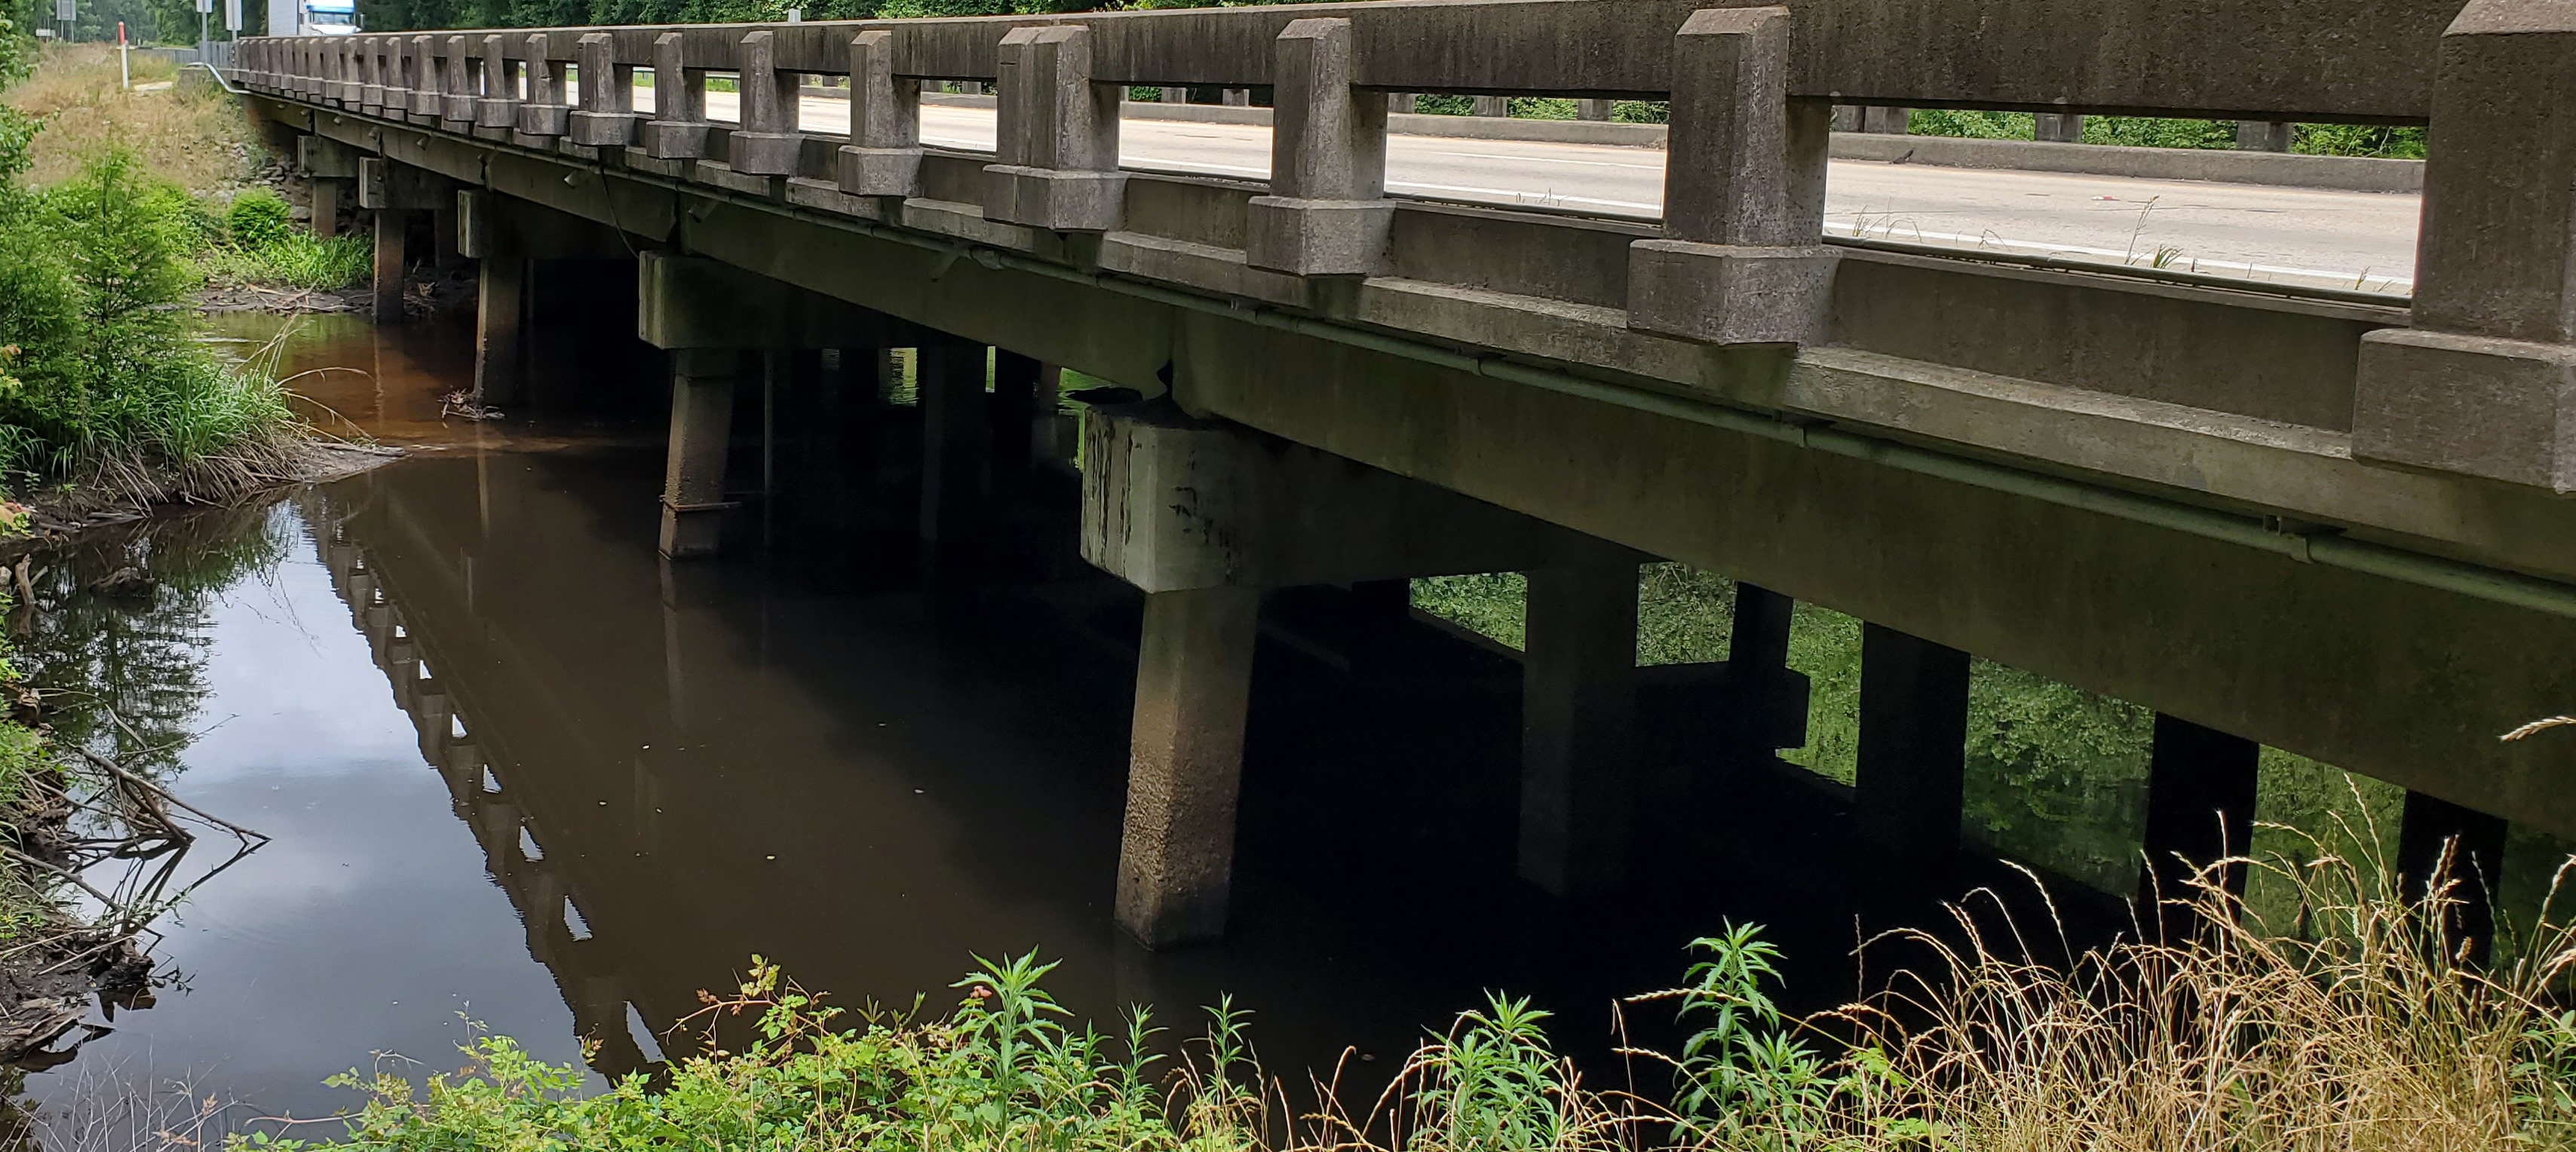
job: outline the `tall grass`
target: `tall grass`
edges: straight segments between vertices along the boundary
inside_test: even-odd
[[[309,291],[327,291],[347,287],[370,275],[374,250],[370,237],[352,232],[324,239],[302,231],[295,231],[262,243],[221,242],[210,246],[195,258],[210,282],[232,285],[273,285]]]
[[[2576,1142],[2576,1016],[2551,1000],[2576,951],[2564,925],[2514,943],[2501,967],[2479,968],[2451,932],[2459,885],[2404,895],[2379,862],[2321,852],[2301,862],[2262,861],[2301,893],[2293,923],[2269,923],[2215,883],[2216,865],[2171,900],[2195,911],[2200,930],[2184,940],[2134,936],[2078,952],[2047,924],[2034,934],[1974,896],[1944,929],[1893,932],[1864,947],[1931,957],[1862,1002],[1802,1020],[1775,1006],[1781,954],[1750,925],[1699,941],[1683,985],[1628,1000],[1627,1013],[1674,1011],[1690,1033],[1677,1054],[1628,1047],[1638,1083],[1598,1089],[1548,1041],[1545,1011],[1499,993],[1414,1051],[1382,1095],[1362,1104],[1318,1084],[1319,1107],[1298,1115],[1249,1052],[1246,1013],[1220,1002],[1177,1063],[1160,1070],[1151,1015],[1137,1008],[1116,1037],[1073,1027],[1040,984],[1052,966],[1027,957],[985,964],[956,985],[965,996],[942,1018],[870,1009],[853,1020],[758,960],[733,997],[705,997],[698,1054],[679,1058],[659,1088],[640,1073],[585,1098],[580,1068],[542,1065],[505,1037],[476,1040],[466,1070],[415,1086],[400,1067],[336,1081],[369,1093],[344,1146],[392,1149],[572,1147],[1194,1150],[1201,1152],[1598,1152],[1940,1152],[1947,1149],[2368,1152],[2565,1148]]]

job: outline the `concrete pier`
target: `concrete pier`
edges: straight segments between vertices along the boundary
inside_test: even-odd
[[[2160,925],[2166,939],[2179,941],[2194,931],[2196,917],[2188,907],[2171,906],[2168,902],[2191,902],[2200,895],[2189,883],[2195,872],[2222,859],[2248,853],[2255,811],[2260,747],[2257,743],[2159,713],[2154,719],[2140,899],[2141,920],[2152,928]],[[2223,868],[2217,879],[2228,893],[2244,895],[2248,869],[2242,863]]]
[[[1222,937],[1230,882],[1244,721],[1247,713],[1260,591],[1250,587],[1213,587],[1149,593],[1140,647],[1123,841],[1116,887],[1117,922],[1149,948],[1163,948]]]
[[[1947,853],[1958,847],[1963,801],[1965,735],[1970,661],[1967,653],[1876,624],[1864,624],[1855,812],[1863,833],[1893,852],[1905,854]]]
[[[2501,874],[2508,824],[2503,818],[2472,810],[2426,794],[2409,791],[2405,798],[2396,864],[2403,898],[2412,901],[2425,899],[2432,884],[2449,882],[2451,897],[2459,901],[2444,924],[2448,950],[2456,955],[2464,945],[2472,963],[2491,955],[2497,927],[2492,902]]]
[[[922,425],[922,476],[919,533],[923,571],[928,576],[960,579],[972,569],[986,515],[988,472],[993,455],[986,422],[987,346],[951,340],[924,343],[917,351],[917,382]]]
[[[474,372],[476,398],[480,404],[497,407],[518,404],[524,395],[524,350],[523,327],[526,309],[525,289],[529,278],[529,262],[513,256],[485,256],[479,263],[477,278],[477,319]]]
[[[1605,561],[1538,568],[1529,571],[1525,631],[1521,804],[1518,866],[1521,877],[1558,896],[1596,893],[1616,885],[1625,875],[1632,819],[1638,566],[1632,561]]]
[[[398,324],[404,320],[404,301],[403,297],[406,238],[409,213],[401,210],[379,209],[373,214],[374,245],[372,287],[373,314],[376,324]]]
[[[691,349],[672,353],[673,398],[659,546],[663,556],[678,559],[712,556],[719,548],[723,513],[734,506],[725,500],[724,483],[740,354],[723,349]]]

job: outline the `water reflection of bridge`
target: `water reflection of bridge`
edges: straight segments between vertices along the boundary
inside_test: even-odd
[[[319,554],[378,668],[386,674],[396,705],[413,721],[422,758],[445,780],[456,813],[481,844],[492,877],[521,914],[530,954],[552,974],[581,1036],[598,1044],[589,1059],[594,1068],[613,1077],[646,1067],[660,1058],[658,1043],[651,1055],[642,1047],[677,1023],[672,1004],[645,1005],[624,983],[611,945],[598,941],[567,860],[547,854],[537,834],[557,797],[518,770],[509,739],[467,719],[475,703],[460,698],[460,684],[435,674],[448,655],[431,656],[428,642],[410,627],[403,604],[404,594],[427,589],[391,589],[384,566],[346,535],[329,500],[312,496],[303,510],[315,528]],[[650,1033],[640,1041],[631,1023],[639,1023]]]

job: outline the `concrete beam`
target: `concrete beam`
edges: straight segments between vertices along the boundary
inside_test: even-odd
[[[1096,406],[1084,423],[1083,559],[1149,593],[1209,587],[1278,587],[1536,568],[1586,553],[1583,538],[1444,490],[1229,424],[1191,419],[1164,402]]]
[[[662,349],[721,348],[778,350],[835,348],[851,344],[897,346],[915,343],[914,328],[884,315],[711,260],[649,251],[639,255],[639,338]]]

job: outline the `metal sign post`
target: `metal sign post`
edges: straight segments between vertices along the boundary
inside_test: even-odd
[[[77,0],[55,0],[55,17],[59,26],[58,36],[65,43],[75,40],[77,12],[76,8]]]

